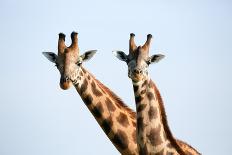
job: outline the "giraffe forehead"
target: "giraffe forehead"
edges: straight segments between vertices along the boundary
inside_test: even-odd
[[[77,54],[69,52],[64,52],[66,53],[59,54],[59,56],[57,58],[56,63],[60,65],[67,65],[73,62],[75,63],[80,59],[82,59],[78,56],[77,55]]]
[[[141,48],[134,51],[134,52],[129,54],[129,60],[131,60],[132,62],[132,60],[136,61],[136,64],[139,64],[146,61],[148,57],[148,53],[143,51]]]
[[[147,64],[145,59],[141,58],[143,59],[132,59],[128,64],[128,66],[130,69],[135,68],[146,68]]]
[[[140,58],[138,58],[137,61],[137,66],[143,68],[147,66],[146,59],[142,57]]]
[[[66,52],[64,55],[65,61],[69,62],[76,61],[78,60],[79,56],[78,57],[77,53],[71,52]]]

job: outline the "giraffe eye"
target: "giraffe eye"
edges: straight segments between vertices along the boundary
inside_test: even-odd
[[[81,66],[82,62],[80,62],[80,61],[76,63],[78,65],[76,66]]]
[[[148,66],[152,63],[150,62],[152,61],[149,60],[145,61]]]

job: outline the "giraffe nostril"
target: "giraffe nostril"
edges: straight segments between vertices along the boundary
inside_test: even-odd
[[[136,73],[137,75],[138,71],[137,68],[136,70],[135,68],[134,73]]]
[[[67,76],[65,79],[65,81],[66,83],[69,79]]]
[[[136,69],[134,71],[135,74],[141,74],[142,72],[142,70]]]

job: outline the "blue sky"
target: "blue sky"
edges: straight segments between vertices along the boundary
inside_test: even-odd
[[[0,17],[1,21],[0,28],[1,73],[0,79],[1,83],[0,96],[0,155],[54,155],[94,154],[109,155],[115,155],[119,154],[114,147],[106,137],[101,129],[78,95],[74,88],[64,91],[59,88],[59,80],[60,76],[56,68],[41,53],[45,50],[57,52],[57,45],[58,33],[63,31],[67,36],[66,44],[70,43],[69,35],[73,31],[79,32],[79,44],[81,52],[91,49],[98,49],[97,55],[83,65],[100,80],[122,98],[134,110],[134,100],[131,81],[127,76],[127,66],[113,56],[111,50],[122,50],[128,53],[128,46],[129,34],[132,32],[136,34],[136,44],[143,44],[148,33],[152,33],[153,37],[150,54],[163,53],[166,57],[156,65],[150,66],[149,71],[151,77],[156,83],[163,97],[170,127],[175,137],[187,142],[196,148],[203,154],[215,155],[220,154],[229,154],[231,145],[232,131],[231,117],[232,101],[231,95],[232,81],[232,51],[232,4],[230,0],[212,1],[192,1],[148,0],[140,1],[132,0],[124,1],[120,0],[116,1],[98,0],[100,1],[57,0],[49,1],[45,0],[31,1],[1,0],[0,5]]]

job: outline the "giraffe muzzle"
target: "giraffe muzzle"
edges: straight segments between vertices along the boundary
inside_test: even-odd
[[[61,83],[68,82],[69,81],[69,77],[65,76],[61,77],[60,81]]]
[[[143,71],[139,69],[134,69],[133,74],[138,74],[139,75],[143,73]]]
[[[66,90],[70,88],[72,83],[68,77],[61,77],[60,81],[60,85],[61,89]]]

